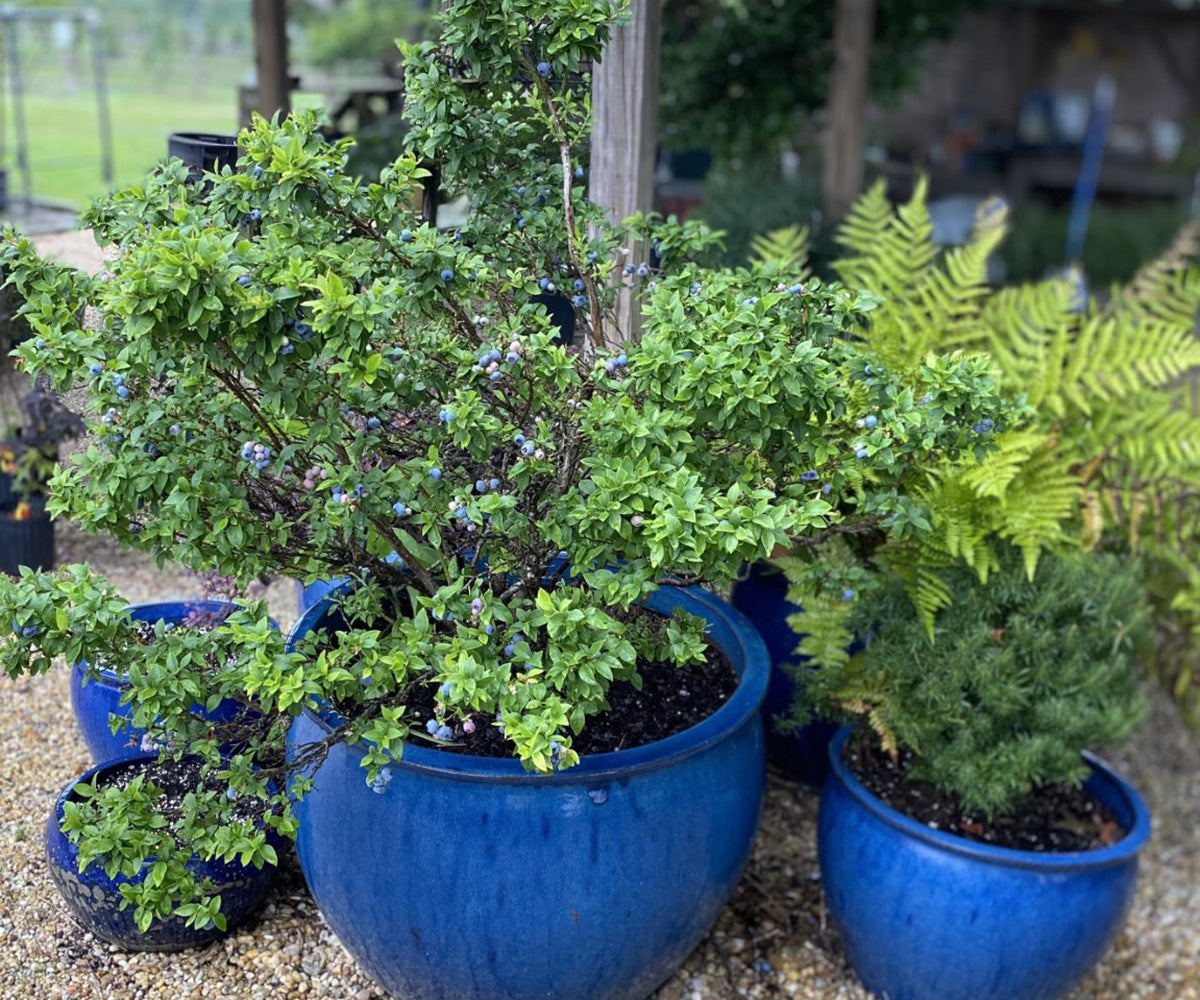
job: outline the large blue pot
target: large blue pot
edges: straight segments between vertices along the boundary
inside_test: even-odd
[[[463,756],[409,744],[381,795],[366,786],[361,747],[336,744],[317,773],[315,787],[299,806],[298,858],[318,907],[345,947],[388,991],[410,1000],[641,1000],[674,971],[709,929],[739,878],[756,830],[766,781],[763,730],[758,707],[767,686],[769,663],[761,639],[736,610],[701,589],[664,587],[646,602],[652,609],[668,613],[677,606],[704,617],[742,679],[734,694],[714,715],[685,732],[643,747],[584,757],[578,766],[555,775],[528,774],[517,760]],[[330,732],[326,721],[307,713],[291,729],[295,745],[322,739]],[[326,604],[311,609],[294,628],[293,639],[314,628],[337,624]]]
[[[139,875],[132,879],[120,875],[110,879],[95,861],[80,872],[78,868],[78,850],[60,830],[65,803],[71,800],[76,785],[143,760],[157,760],[157,754],[138,754],[133,757],[97,765],[70,781],[59,796],[46,824],[45,835],[49,874],[73,913],[97,938],[129,951],[172,951],[204,945],[232,929],[245,920],[261,902],[277,874],[276,866],[266,864],[262,869],[217,861],[208,862],[195,858],[190,865],[198,874],[210,878],[222,896],[221,911],[227,919],[226,932],[219,931],[213,926],[203,929],[189,928],[183,919],[175,916],[153,922],[145,933],[135,923],[133,905],[121,909],[120,884],[140,882],[151,862],[147,862]],[[286,846],[278,835],[270,833],[270,843],[281,856]]]
[[[756,563],[748,569],[748,576],[733,583],[731,602],[756,628],[766,644],[772,666],[768,690],[762,706],[769,758],[791,779],[819,788],[829,773],[829,743],[837,729],[837,723],[823,719],[814,720],[792,733],[778,733],[775,728],[775,720],[790,713],[795,693],[795,682],[786,665],[793,670],[802,668],[807,659],[794,651],[802,638],[787,623],[787,617],[802,610],[799,606],[787,600],[788,584],[783,574],[762,563]]]
[[[95,762],[120,760],[141,754],[140,742],[144,731],[127,722],[114,734],[108,717],[115,715],[128,720],[132,718],[132,705],[120,703],[128,687],[127,678],[107,669],[99,671],[99,677],[88,678],[86,668],[80,663],[72,667],[70,694],[71,705],[82,735]],[[165,621],[178,624],[195,610],[217,612],[238,607],[231,602],[205,599],[191,599],[130,605],[130,617],[136,621]],[[224,700],[210,713],[201,705],[192,706],[193,712],[218,722],[230,722],[243,713],[255,711],[238,701]]]
[[[856,974],[868,989],[894,1000],[1053,1000],[1069,990],[1099,960],[1129,911],[1136,882],[1138,854],[1150,836],[1150,817],[1137,792],[1105,764],[1090,756],[1087,789],[1110,809],[1128,834],[1111,847],[1086,852],[1046,854],[991,847],[934,830],[886,806],[855,779],[840,755],[851,730],[839,731],[830,748],[832,772],[822,793],[818,830],[819,860],[829,909]]]

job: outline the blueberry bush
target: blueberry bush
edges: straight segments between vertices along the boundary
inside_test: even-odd
[[[495,725],[527,768],[546,773],[578,762],[572,742],[618,680],[637,681],[639,657],[668,657],[684,669],[703,652],[702,622],[689,617],[631,623],[630,610],[657,587],[701,583],[722,589],[744,564],[792,541],[878,528],[900,539],[922,526],[904,486],[939,456],[987,452],[980,424],[1003,426],[1018,409],[1000,399],[986,358],[932,354],[904,368],[885,365],[860,339],[876,300],[843,287],[792,279],[779,267],[713,271],[694,262],[715,238],[701,227],[642,217],[628,222],[659,247],[656,266],[622,256],[625,234],[582,194],[589,123],[588,77],[621,6],[609,0],[515,0],[502,6],[461,0],[444,12],[439,42],[406,48],[410,150],[368,185],[345,173],[349,142],[325,142],[312,115],[255,124],[241,135],[239,165],[192,187],[176,161],[88,212],[99,241],[120,247],[109,272],[92,278],[38,259],[24,240],[9,233],[2,253],[39,340],[20,349],[23,363],[63,391],[84,386],[93,442],[55,476],[51,506],[85,528],[196,569],[251,580],[264,574],[353,581],[340,597],[349,629],[288,652],[261,605],[251,605],[209,633],[219,653],[185,656],[179,629],[132,653],[123,602],[83,566],[0,582],[0,619],[15,623],[1,661],[10,675],[46,670],[53,660],[127,663],[135,723],[154,733],[166,758],[198,753],[233,798],[258,796],[267,825],[293,834],[287,770],[317,763],[332,740],[364,741],[364,780],[380,788],[388,765],[414,740],[452,752],[464,733]],[[178,857],[234,851],[252,863],[269,862],[261,823],[224,835],[231,798],[198,795],[176,836]],[[414,208],[427,162],[436,162],[449,185],[472,192],[471,221],[454,232],[429,227]],[[197,921],[217,918],[177,864],[155,884],[126,890],[144,920],[183,905]],[[231,755],[227,737],[188,710],[226,697],[253,702],[263,714]],[[282,753],[290,719],[319,704],[336,704],[342,722],[326,743]],[[626,343],[612,321],[614,294],[629,285],[645,310],[642,339]],[[564,295],[577,316],[577,343],[564,344],[545,307]],[[432,692],[433,711],[409,710],[417,691]],[[303,796],[308,784],[292,774],[291,794]],[[81,305],[101,318],[81,325]]]

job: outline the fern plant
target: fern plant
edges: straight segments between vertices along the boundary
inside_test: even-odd
[[[1160,628],[1178,637],[1200,635],[1200,482],[1200,402],[1189,374],[1200,369],[1195,319],[1200,306],[1200,269],[1194,267],[1200,223],[1186,226],[1165,253],[1100,302],[1069,276],[993,291],[986,283],[986,262],[1006,234],[1006,210],[1000,201],[984,202],[967,244],[942,252],[934,244],[923,182],[907,203],[893,209],[880,182],[865,194],[843,223],[837,238],[847,255],[833,265],[844,282],[881,298],[859,335],[876,355],[895,368],[910,367],[931,352],[952,350],[990,358],[1006,397],[1025,408],[1007,427],[979,426],[992,448],[960,460],[933,461],[910,486],[912,532],[856,541],[857,567],[862,576],[855,600],[866,599],[876,578],[901,579],[926,630],[955,596],[947,574],[964,564],[985,584],[997,565],[1001,545],[1019,549],[1030,578],[1042,553],[1078,547],[1124,549],[1147,558]],[[792,586],[789,597],[806,608],[792,623],[804,636],[799,649],[823,664],[838,636],[845,636],[853,602],[837,602],[840,580],[812,569],[818,561],[783,562]],[[1155,664],[1160,680],[1176,695],[1190,723],[1200,730],[1200,664],[1177,640],[1171,660]],[[786,248],[791,259],[803,259],[779,238],[760,242],[760,256]]]

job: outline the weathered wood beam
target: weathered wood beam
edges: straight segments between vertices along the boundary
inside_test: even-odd
[[[866,130],[865,115],[868,96],[868,80],[870,52],[874,29],[876,0],[837,0],[833,39],[834,61],[826,110],[826,136],[822,183],[823,207],[827,220],[831,223],[845,215],[862,189],[864,172],[863,157]]]
[[[632,0],[630,24],[615,28],[601,63],[594,69],[592,84],[594,126],[591,143],[589,195],[592,201],[607,208],[610,218],[616,223],[638,211],[650,211],[653,206],[653,185],[657,140],[657,114],[661,24],[661,0]],[[632,295],[622,292],[617,307],[617,330],[604,330],[603,339],[609,343],[618,337],[637,340],[641,320]],[[649,248],[630,245],[627,260],[637,263],[645,259]]]
[[[287,21],[286,0],[252,0],[252,11],[257,77],[257,94],[254,108],[267,119],[278,112],[282,118],[290,111],[290,95],[286,27]]]

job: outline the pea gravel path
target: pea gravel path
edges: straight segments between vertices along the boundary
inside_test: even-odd
[[[0,682],[0,715],[9,721],[0,734],[0,1000],[236,1000],[322,997],[361,1000],[383,996],[353,963],[323,922],[293,862],[287,866],[255,923],[206,948],[172,955],[121,953],[92,939],[65,911],[46,872],[41,832],[57,792],[91,762],[71,718],[65,669],[40,678]],[[676,975],[657,992],[654,1000],[784,1000],[868,1000],[845,964],[835,933],[826,921],[814,847],[817,795],[772,775],[757,845],[741,884],[713,930]],[[1155,835],[1144,855],[1136,906],[1108,958],[1068,1000],[1200,1000],[1200,747],[1182,728],[1165,699],[1152,696],[1152,717],[1131,745],[1111,758],[1145,795],[1154,817]],[[86,561],[104,572],[130,602],[195,594],[185,574],[119,548],[106,539],[87,538],[60,523],[59,562]],[[295,591],[282,582],[268,592],[273,614],[285,629],[295,619]],[[97,262],[83,234],[71,234],[54,245],[84,254],[81,267]]]

